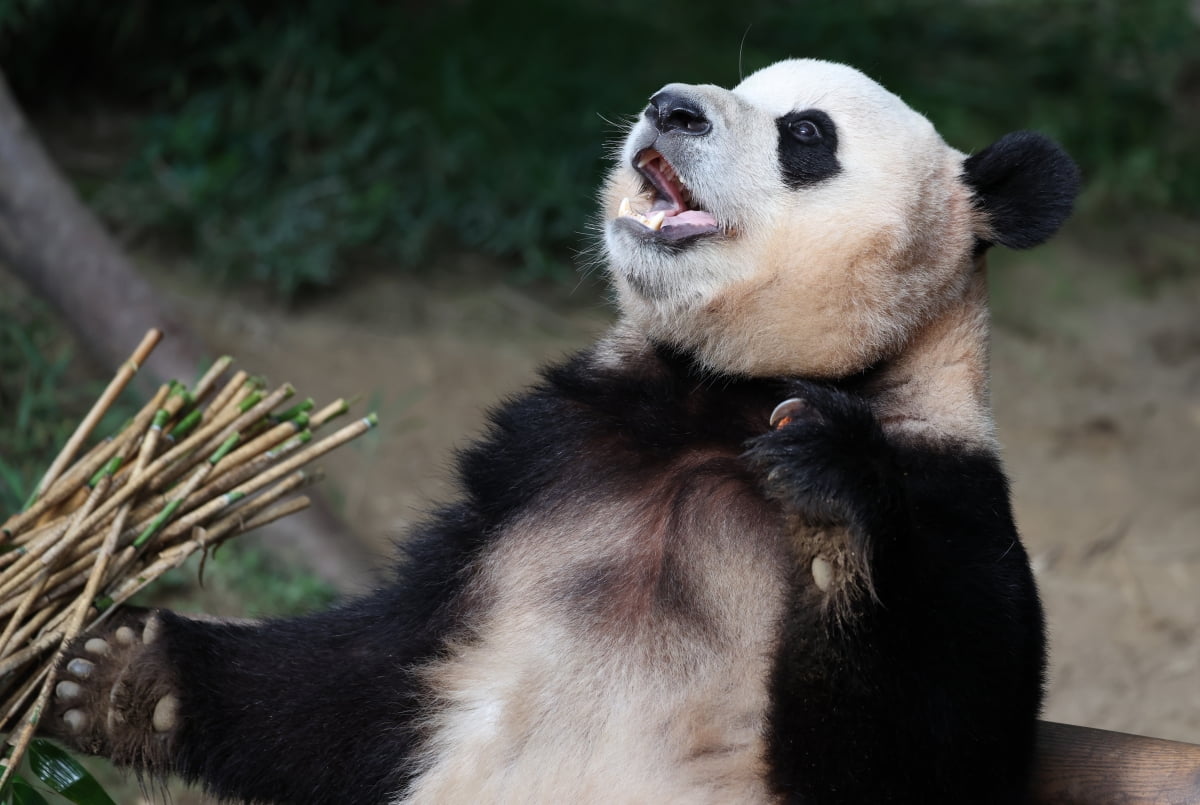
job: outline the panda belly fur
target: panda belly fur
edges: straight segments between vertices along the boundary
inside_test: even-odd
[[[786,589],[784,519],[765,498],[740,457],[753,420],[719,407],[690,414],[682,408],[689,388],[651,357],[646,374],[622,377],[617,388],[588,379],[572,390],[574,399],[561,400],[562,387],[595,375],[589,358],[558,374],[552,423],[522,423],[522,412],[499,414],[501,439],[489,448],[505,451],[531,427],[552,431],[564,465],[544,474],[555,480],[528,504],[529,514],[515,514],[479,563],[480,573],[463,595],[473,609],[467,633],[456,639],[449,658],[433,663],[423,675],[431,694],[430,737],[418,754],[420,771],[403,803],[466,802],[769,802],[765,771],[767,691]],[[772,397],[764,394],[754,407],[762,432]],[[708,429],[713,437],[692,442],[686,433]],[[652,452],[641,446],[642,433],[659,429],[650,441]]]
[[[478,638],[454,648],[451,658],[433,664],[425,675],[434,699],[428,741],[419,754],[422,771],[401,803],[490,802],[580,802],[756,803],[770,801],[765,779],[767,686],[782,607],[783,586],[778,563],[739,550],[740,539],[763,539],[752,524],[726,518],[727,531],[667,522],[648,525],[632,521],[625,506],[600,504],[585,515],[516,524],[489,557],[480,595],[491,602],[478,616]],[[688,553],[688,589],[672,589],[662,566],[666,540],[675,543],[670,549]],[[662,506],[662,499],[647,499],[640,512]]]

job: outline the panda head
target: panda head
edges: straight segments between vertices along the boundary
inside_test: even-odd
[[[1077,168],[1055,143],[1033,133],[1011,134],[971,158],[946,145],[928,120],[858,71],[843,65],[815,60],[789,60],[756,72],[732,90],[710,85],[669,84],[656,93],[630,132],[602,194],[607,258],[625,322],[653,340],[690,351],[713,370],[754,375],[846,376],[901,353],[912,336],[965,294],[981,252],[994,243],[1023,249],[1045,241],[1066,221],[1079,185]]]

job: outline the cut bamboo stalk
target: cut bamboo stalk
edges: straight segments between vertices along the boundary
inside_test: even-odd
[[[203,372],[192,391],[177,382],[166,384],[115,434],[88,448],[83,441],[144,358],[157,336],[149,334],[127,366],[123,366],[45,474],[30,505],[5,521],[0,543],[0,629],[0,728],[11,730],[7,741],[15,747],[0,774],[0,787],[20,760],[52,691],[58,662],[73,638],[105,621],[121,604],[196,553],[206,554],[228,539],[307,507],[311,501],[296,491],[320,478],[319,470],[301,468],[376,425],[374,413],[314,442],[311,431],[349,410],[341,398],[319,409],[310,398],[275,412],[294,389],[287,383],[269,392],[263,380],[239,370],[221,384],[232,361],[224,356]]]
[[[61,641],[61,631],[40,635],[36,641],[20,651],[16,652],[0,661],[0,677],[18,669]],[[7,713],[8,702],[0,712]],[[10,715],[3,715],[4,722],[8,722]]]
[[[346,400],[339,398],[323,408],[315,414],[310,416],[310,428],[316,430],[333,418],[343,415],[349,411],[349,405]]]
[[[34,501],[54,482],[82,445],[102,417],[136,373],[162,337],[161,331],[153,329],[147,333],[130,358],[121,368],[89,412],[82,421],[36,487],[33,496]],[[4,787],[0,782],[0,791]]]
[[[219,391],[210,404],[206,407],[202,416],[202,422],[206,422],[225,408],[234,395],[248,382],[249,376],[247,372],[239,369],[229,380],[223,388]]]
[[[68,545],[84,532],[82,527],[98,502],[106,492],[111,481],[110,477],[106,476],[94,487],[85,504],[72,517],[72,522],[61,542],[48,546],[46,551],[39,553],[26,553],[19,562],[6,571],[4,583],[0,584],[0,600],[19,590],[21,585],[37,571],[39,563],[43,567],[49,567],[62,549],[63,544]]]
[[[269,429],[239,448],[229,455],[226,461],[214,472],[212,477],[213,481],[239,466],[268,451],[285,440],[295,435],[307,425],[308,419],[307,415],[301,414],[297,418],[283,422]]]
[[[302,495],[288,500],[264,510],[247,520],[237,521],[232,522],[233,527],[228,531],[220,531],[221,523],[210,532],[206,528],[206,534],[202,541],[205,546],[215,548],[229,538],[253,530],[282,518],[292,513],[308,508],[311,504],[311,499],[307,496]]]
[[[226,355],[218,358],[201,376],[193,387],[192,392],[198,402],[205,399],[220,377],[229,367],[234,359],[230,356]]]
[[[15,612],[6,625],[4,630],[0,637],[0,656],[4,656],[8,651],[10,639],[24,621],[31,608],[39,597],[49,578],[50,574],[48,570],[43,569],[34,580],[22,598]]]
[[[81,461],[55,483],[50,491],[29,508],[11,518],[4,526],[4,534],[11,535],[21,530],[27,523],[32,522],[51,506],[57,504],[75,492],[81,484],[112,458],[128,439],[135,438],[138,431],[138,422],[144,417],[151,417],[167,396],[168,386],[164,384],[152,399],[121,433],[105,443],[99,444]]]

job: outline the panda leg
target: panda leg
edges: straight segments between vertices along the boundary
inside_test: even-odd
[[[50,710],[42,717],[42,730],[76,750],[110,757],[115,762],[152,775],[178,774],[222,798],[260,802],[383,803],[403,785],[404,760],[415,738],[410,721],[415,708],[415,684],[406,660],[417,652],[412,627],[378,596],[305,618],[257,623],[196,620],[165,611],[124,610],[103,627],[76,640],[66,649]]]

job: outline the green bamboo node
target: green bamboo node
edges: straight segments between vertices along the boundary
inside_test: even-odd
[[[250,409],[264,398],[264,394],[260,391],[256,390],[248,395],[239,405],[239,412],[244,413]]]
[[[272,418],[275,422],[280,423],[294,419],[302,414],[306,414],[315,407],[315,401],[310,397],[297,404],[276,414],[272,414]]]
[[[133,545],[139,549],[160,530],[171,518],[183,502],[183,497],[172,499],[155,518],[134,541]]]
[[[226,439],[208,460],[209,464],[215,465],[230,452],[240,439],[240,434],[234,433]]]
[[[89,481],[88,486],[94,488],[102,478],[115,474],[122,464],[123,460],[121,456],[117,455],[112,457],[108,462],[94,473]]]
[[[179,441],[189,434],[201,420],[203,412],[201,409],[195,409],[186,416],[167,433],[167,437],[175,441]]]

